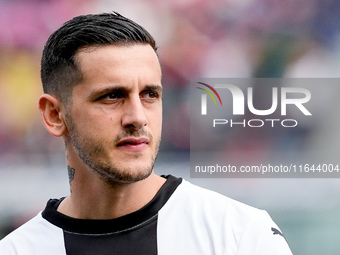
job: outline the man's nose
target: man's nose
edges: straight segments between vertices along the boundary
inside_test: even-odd
[[[138,130],[142,128],[148,124],[148,121],[146,116],[145,109],[140,98],[136,96],[137,97],[130,98],[126,103],[122,119],[122,126],[126,128],[132,128],[136,130]]]

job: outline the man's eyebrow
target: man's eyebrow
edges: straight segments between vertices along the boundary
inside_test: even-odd
[[[146,85],[143,90],[152,90],[157,91],[161,93],[162,93],[163,89],[163,88],[161,85],[157,84],[149,84],[151,85]]]
[[[114,85],[107,87],[97,90],[93,92],[88,96],[88,100],[94,100],[100,97],[110,93],[117,92],[127,92],[129,89],[124,86],[117,86]],[[145,85],[142,91],[149,90],[157,91],[162,94],[163,88],[161,85],[157,84],[148,84],[150,85]]]
[[[101,96],[105,95],[109,93],[121,91],[123,91],[127,89],[123,86],[110,86],[97,90],[93,91],[88,97],[88,100],[94,100]]]

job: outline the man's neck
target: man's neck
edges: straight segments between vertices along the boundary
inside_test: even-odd
[[[72,182],[72,190],[70,195],[62,201],[58,208],[58,211],[70,217],[82,219],[111,219],[123,216],[138,210],[151,201],[164,183],[165,179],[153,173],[144,180],[129,184],[120,184],[114,185],[106,183],[96,175],[91,178],[75,178]]]

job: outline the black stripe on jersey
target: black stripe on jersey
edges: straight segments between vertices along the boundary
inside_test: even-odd
[[[68,255],[91,255],[95,254],[106,255],[115,255],[113,254],[125,255],[135,254],[142,255],[157,255],[157,215],[148,221],[130,229],[114,233],[106,234],[85,234],[71,233],[64,231],[64,238],[66,253]]]

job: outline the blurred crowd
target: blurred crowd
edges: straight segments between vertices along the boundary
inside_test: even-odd
[[[37,100],[42,91],[39,73],[41,51],[48,36],[64,22],[76,15],[112,11],[117,11],[141,24],[153,34],[158,42],[160,59],[163,70],[163,82],[166,92],[164,99],[164,127],[163,150],[187,151],[190,145],[189,136],[189,91],[190,79],[198,77],[235,78],[266,77],[339,77],[338,72],[340,65],[340,1],[334,0],[181,0],[166,1],[146,0],[136,1],[130,0],[0,0],[0,164],[9,164],[20,161],[27,162],[39,160],[46,164],[64,152],[58,139],[49,135],[42,126],[37,108]]]

